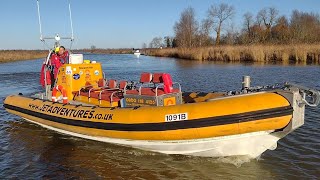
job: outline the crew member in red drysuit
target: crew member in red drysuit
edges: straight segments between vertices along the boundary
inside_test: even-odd
[[[51,85],[51,88],[53,88],[55,81],[56,78],[59,71],[59,68],[64,64],[69,62],[69,55],[68,51],[65,50],[65,47],[61,46],[59,47],[57,47],[51,54],[50,58],[50,62],[47,64],[43,64],[41,70],[40,79],[40,83],[44,88],[45,84],[45,77],[46,79],[46,85]],[[47,66],[48,70],[46,73],[46,75],[45,76],[44,71]]]
[[[66,51],[64,46],[60,46],[58,53],[59,59],[60,57],[60,62],[63,64],[68,63],[69,59],[69,55],[68,51]]]
[[[51,59],[51,65],[54,66],[54,70],[53,71],[54,75],[54,79],[56,79],[58,72],[59,69],[63,64],[68,63],[69,54],[68,51],[67,52],[63,46],[60,46],[56,52],[57,53],[52,54]]]
[[[55,83],[55,80],[57,77],[59,70],[59,69],[63,64],[68,63],[69,59],[69,55],[68,50],[67,52],[63,46],[61,46],[56,48],[55,53],[52,54],[50,59],[51,67],[53,68],[52,71],[51,85],[52,89]]]

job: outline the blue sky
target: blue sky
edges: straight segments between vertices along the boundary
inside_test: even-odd
[[[143,43],[149,43],[153,37],[159,36],[163,37],[167,35],[174,36],[173,28],[174,24],[179,18],[182,11],[189,6],[195,9],[197,19],[200,20],[206,16],[207,10],[212,4],[226,3],[234,6],[236,13],[233,19],[236,29],[241,29],[242,17],[244,13],[249,12],[255,14],[261,9],[265,7],[274,7],[278,9],[281,15],[285,15],[290,17],[292,10],[296,9],[301,11],[319,13],[320,9],[320,0],[216,0],[122,0],[71,0],[75,40],[72,48],[90,48],[93,44],[98,48],[140,48]],[[2,0],[0,3],[1,30],[0,31],[0,49],[43,49],[43,46],[39,39],[39,29],[37,11],[36,0]],[[68,6],[68,0],[40,0],[42,27],[43,34],[47,36],[54,36],[57,32],[62,36],[70,36],[71,32],[70,28]],[[68,47],[71,44],[67,41],[62,43]]]

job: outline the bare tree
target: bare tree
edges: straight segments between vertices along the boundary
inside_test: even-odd
[[[195,18],[195,13],[193,8],[189,7],[190,8],[185,9],[181,14],[179,21],[175,23],[174,29],[175,33],[175,37],[177,41],[179,47],[194,47],[195,45],[195,37],[197,33],[198,27],[198,23]]]
[[[291,22],[290,26],[292,37],[293,40],[297,42],[303,42],[310,43],[319,42],[320,40],[320,19],[319,14],[300,12],[296,10],[295,9],[292,13],[291,18]]]
[[[264,8],[257,13],[255,22],[253,22],[253,16],[249,13],[244,14],[243,30],[240,35],[240,43],[272,43],[282,44],[293,43],[313,43],[320,42],[320,18],[319,14],[305,12],[301,12],[297,10],[293,10],[290,18],[283,16],[278,16],[278,10],[268,7],[270,8]]]
[[[175,38],[173,38],[172,41],[172,47],[174,48],[178,47],[177,43],[177,39]]]
[[[274,24],[276,21],[277,16],[278,14],[278,10],[273,7],[268,7],[270,8],[265,8],[259,11],[257,17],[257,18],[262,20],[268,32],[271,32],[271,28]]]
[[[253,19],[253,15],[249,12],[248,12],[243,15],[244,19],[244,26],[250,38],[251,32],[251,28],[253,25],[254,24]]]
[[[163,46],[162,41],[163,41],[161,37],[156,37],[154,38],[153,38],[149,45],[150,48],[159,48]]]
[[[222,41],[224,44],[233,45],[237,43],[238,43],[239,32],[236,29],[234,24],[231,24],[229,28],[226,30],[226,34],[223,36],[222,37],[221,43]]]
[[[204,19],[204,21],[203,19],[199,28],[198,37],[198,42],[200,47],[203,46],[208,46],[212,43],[210,42],[211,40],[210,35],[212,27],[212,22],[208,19]]]
[[[92,53],[96,50],[96,46],[95,45],[91,45],[90,50],[91,48],[91,53]]]
[[[172,38],[169,36],[165,36],[163,40],[164,40],[164,43],[162,43],[166,46],[164,47],[172,47]]]
[[[274,41],[277,43],[288,43],[288,42],[290,38],[289,23],[286,17],[284,16],[280,16],[277,21],[274,26],[273,26],[271,30],[272,36],[273,38],[274,36]]]
[[[221,3],[221,4],[217,6],[212,4],[208,11],[208,16],[211,21],[212,21],[214,29],[216,32],[216,45],[219,45],[220,41],[221,32],[223,24],[225,21],[231,19],[235,12],[233,6],[229,6],[228,4]]]
[[[150,42],[148,46],[148,48],[153,48],[153,44]]]
[[[147,48],[147,44],[145,43],[142,44],[142,49],[146,49]]]
[[[270,41],[271,41],[272,37],[272,35],[271,30],[277,20],[278,10],[273,7],[267,7],[269,8],[264,8],[259,11],[256,17],[256,23],[254,28],[255,32],[254,31],[256,37],[255,41],[265,43],[263,42]]]
[[[242,32],[243,30],[241,37],[241,42],[244,43],[248,43],[253,41],[253,30],[254,22],[253,15],[249,12],[248,12],[243,15],[244,22],[243,20],[243,28]]]

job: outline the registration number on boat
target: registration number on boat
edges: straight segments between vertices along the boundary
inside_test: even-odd
[[[179,121],[188,120],[188,113],[179,113],[177,114],[169,114],[165,115],[165,122]]]

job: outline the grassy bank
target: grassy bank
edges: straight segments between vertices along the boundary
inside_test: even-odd
[[[144,53],[151,56],[166,57],[172,57],[184,59],[195,60],[219,61],[236,62],[278,62],[287,63],[291,62],[298,63],[305,63],[320,64],[319,60],[320,56],[320,44],[312,45],[304,44],[299,45],[248,45],[226,46],[195,48],[187,49],[189,48],[176,48],[154,49],[146,49]]]
[[[41,50],[0,50],[0,63],[7,62],[23,60],[28,60],[32,59],[43,58],[47,56],[48,52],[49,51]]]
[[[28,60],[32,59],[43,58],[47,56],[48,55],[48,51],[46,50],[0,50],[0,63],[17,61],[24,60]],[[75,50],[72,50],[73,53],[83,53],[88,52],[86,53],[103,54],[132,54],[132,49],[93,49],[95,50],[89,49],[79,49]]]

